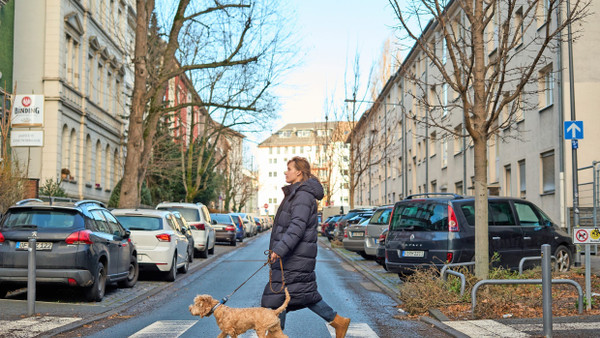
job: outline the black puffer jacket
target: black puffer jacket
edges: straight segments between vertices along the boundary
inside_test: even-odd
[[[317,250],[317,200],[321,200],[324,195],[322,186],[317,179],[311,178],[304,182],[297,183],[283,187],[285,197],[277,211],[271,236],[269,249],[274,251],[282,258],[285,284],[291,296],[291,300],[286,311],[298,310],[320,301],[322,298],[317,289],[315,269]],[[272,292],[281,289],[282,282],[280,265],[278,261],[271,265],[272,271],[272,281],[271,287],[267,283],[262,297],[261,306],[269,308],[276,308],[283,304],[285,296],[283,291],[279,293]]]

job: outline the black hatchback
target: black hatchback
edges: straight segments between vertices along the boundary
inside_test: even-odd
[[[395,203],[385,245],[386,265],[388,269],[401,275],[412,272],[416,268],[426,265],[434,265],[440,268],[446,263],[469,262],[474,260],[475,248],[475,217],[474,198],[451,194],[420,194],[410,196],[406,199]],[[501,198],[491,196],[488,200],[488,216],[489,250],[490,257],[497,253],[500,259],[493,264],[513,269],[517,269],[523,257],[540,256],[541,244],[550,244],[553,254],[556,258],[559,272],[569,270],[575,250],[571,237],[556,225],[551,220],[543,211],[532,203],[521,199],[507,197]]]
[[[8,209],[0,224],[0,298],[4,298],[8,291],[26,285],[28,269],[28,238],[36,238],[36,282],[41,283],[60,284],[83,288],[86,298],[91,301],[99,301],[104,297],[106,283],[117,282],[122,287],[132,287],[136,284],[138,276],[137,252],[134,245],[129,238],[129,232],[125,230],[101,202],[85,200],[74,203],[55,203],[51,204],[36,199],[20,201]]]

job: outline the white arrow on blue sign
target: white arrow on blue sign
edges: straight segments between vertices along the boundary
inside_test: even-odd
[[[564,121],[564,136],[565,140],[573,140],[573,139],[577,140],[582,139],[584,138],[583,127],[583,121]]]

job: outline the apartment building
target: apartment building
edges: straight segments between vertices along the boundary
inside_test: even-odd
[[[13,80],[17,83],[16,94],[37,95],[42,99],[43,121],[37,126],[13,128],[13,131],[42,135],[37,146],[16,146],[11,149],[27,173],[27,177],[41,180],[63,178],[62,187],[70,197],[95,199],[105,201],[109,199],[112,189],[122,176],[126,122],[123,117],[128,115],[130,95],[133,83],[132,57],[134,39],[135,9],[133,0],[52,0],[41,2],[34,0],[14,1],[14,43]]]
[[[274,215],[284,196],[281,188],[286,185],[284,173],[287,169],[287,161],[296,156],[306,157],[311,164],[312,173],[316,175],[324,186],[325,196],[319,207],[327,206],[348,205],[348,145],[344,142],[350,129],[347,122],[316,122],[314,123],[292,123],[285,126],[258,145],[257,161],[258,165],[258,204],[262,215]]]
[[[577,24],[578,38],[573,44],[573,69],[568,68],[567,39],[546,50],[534,75],[537,81],[527,84],[514,114],[501,114],[498,125],[492,126],[498,131],[488,140],[488,158],[487,165],[489,194],[525,198],[537,204],[564,228],[572,222],[569,215],[573,202],[572,146],[563,133],[563,122],[571,120],[569,72],[573,71],[574,81],[576,120],[584,121],[585,139],[579,140],[577,168],[585,167],[600,159],[600,153],[595,145],[600,143],[600,134],[594,131],[600,124],[600,118],[595,110],[599,102],[596,93],[600,88],[600,71],[595,67],[589,67],[600,51],[600,29],[598,4],[591,2],[591,16]],[[397,71],[387,82],[375,102],[362,116],[354,133],[360,136],[352,138],[357,148],[378,150],[371,153],[373,165],[359,178],[359,188],[355,193],[355,204],[383,204],[392,203],[408,195],[429,192],[445,192],[472,195],[474,176],[474,147],[469,137],[461,137],[465,132],[460,98],[442,78],[438,70],[418,47],[414,46]],[[523,11],[517,6],[511,28],[520,30],[521,45],[516,47],[526,51],[515,56],[517,62],[529,63],[527,48],[535,49],[536,40],[548,25],[555,28],[556,20],[535,22],[531,25],[523,25]],[[448,53],[436,22],[429,22],[420,39],[431,42],[438,59],[445,63]],[[487,31],[486,53],[488,58],[493,58],[499,41],[498,28],[503,19],[501,10],[491,21]],[[458,34],[464,34],[459,25],[466,22],[454,0],[444,12]],[[591,185],[581,186],[581,204],[591,206]],[[591,171],[579,171],[579,183],[592,181]],[[560,17],[553,11],[550,16],[538,15],[538,20]],[[546,10],[547,2],[541,2],[539,11]]]

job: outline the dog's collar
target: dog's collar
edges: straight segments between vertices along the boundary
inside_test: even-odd
[[[228,301],[228,297],[224,297],[223,299],[212,308],[206,316],[207,317],[211,316],[214,312],[220,305],[224,304]]]

